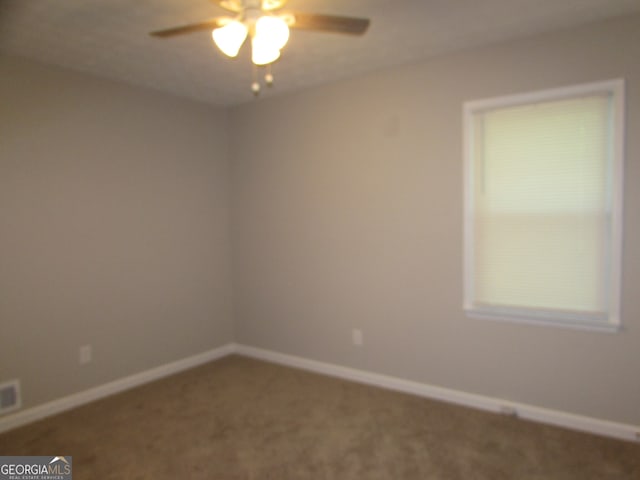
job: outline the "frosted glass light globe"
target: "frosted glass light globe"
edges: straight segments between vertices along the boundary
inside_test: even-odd
[[[248,34],[248,30],[247,26],[236,20],[234,20],[221,27],[214,29],[212,33],[213,40],[220,50],[226,55],[230,57],[236,57]]]

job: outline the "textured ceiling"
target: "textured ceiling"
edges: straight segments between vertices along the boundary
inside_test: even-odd
[[[0,52],[83,71],[196,99],[218,105],[231,105],[253,100],[250,90],[252,70],[247,47],[235,60],[224,57],[213,45],[208,31],[167,39],[159,39],[148,36],[149,31],[196,22],[227,13],[208,0],[0,0]],[[601,19],[640,11],[640,0],[288,0],[287,8],[297,11],[369,17],[372,22],[369,31],[362,37],[295,30],[274,69],[275,87],[263,90],[262,97],[300,89],[399,64],[413,62],[446,52],[568,27]]]

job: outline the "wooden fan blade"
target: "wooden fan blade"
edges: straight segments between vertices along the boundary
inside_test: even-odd
[[[315,14],[303,13],[296,13],[292,13],[294,20],[290,26],[292,28],[310,30],[315,30],[355,35],[361,35],[366,32],[370,24],[370,20],[365,18],[361,18]]]
[[[205,30],[210,30],[210,31],[223,25],[227,19],[226,17],[217,17],[199,23],[182,26],[150,32],[150,35],[157,37],[164,38]]]

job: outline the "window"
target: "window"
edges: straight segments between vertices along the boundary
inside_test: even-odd
[[[611,330],[619,326],[620,267],[621,261],[624,89],[622,79],[487,100],[469,102],[464,105],[465,142],[465,262],[464,308],[469,316]]]

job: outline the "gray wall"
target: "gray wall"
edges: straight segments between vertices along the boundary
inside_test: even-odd
[[[442,386],[632,424],[640,424],[640,233],[640,135],[640,17],[636,16],[568,31],[466,52],[236,108],[231,113],[232,182],[232,220],[236,340],[241,343]],[[462,313],[462,103],[468,100],[619,77],[627,78],[628,131],[626,168],[624,258],[622,312],[623,332],[610,334],[467,319]],[[363,329],[365,345],[359,349],[351,345],[351,328]]]
[[[21,378],[24,404],[31,406],[228,343],[233,335],[229,265],[227,112],[211,107],[116,83],[7,57],[0,57],[0,381]],[[78,346],[93,344],[94,362],[81,368],[78,363]]]

